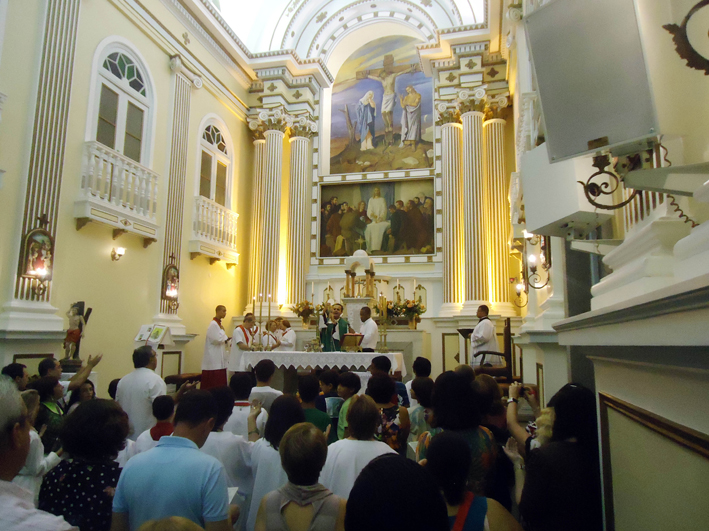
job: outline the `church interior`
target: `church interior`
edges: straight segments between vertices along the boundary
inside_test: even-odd
[[[709,520],[709,357],[709,5],[693,0],[275,0],[0,0],[0,363],[24,363],[32,375],[43,358],[104,356],[90,377],[103,398],[110,382],[132,371],[132,350],[155,339],[158,376],[200,372],[206,331],[218,304],[227,307],[223,324],[229,338],[248,312],[261,324],[279,316],[291,321],[298,351],[311,350],[318,337],[319,317],[327,301],[342,302],[348,323],[360,326],[359,308],[370,305],[379,328],[378,351],[401,353],[403,381],[411,380],[414,358],[430,359],[433,378],[460,365],[479,365],[470,337],[485,304],[506,360],[504,379],[535,386],[543,403],[571,381],[593,389],[597,400],[605,530],[701,529]],[[79,321],[81,329],[69,353],[64,344]]]

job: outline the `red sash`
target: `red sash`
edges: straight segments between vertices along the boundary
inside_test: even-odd
[[[451,529],[451,531],[462,531],[464,527],[470,507],[475,497],[473,493],[469,492],[466,492],[463,501],[459,507],[456,517],[455,523]]]
[[[244,325],[239,325],[239,328],[243,331],[247,346],[248,346],[250,342],[250,338],[249,335],[250,335],[249,331],[242,326]]]

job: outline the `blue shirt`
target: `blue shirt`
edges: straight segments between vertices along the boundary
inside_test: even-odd
[[[220,462],[213,457],[201,452],[195,443],[188,439],[174,436],[163,436],[155,448],[135,456],[129,460],[120,476],[113,501],[113,511],[117,513],[128,513],[130,529],[136,531],[145,521],[156,520],[172,516],[184,517],[203,527],[206,522],[216,522],[228,519],[228,499],[226,475]]]

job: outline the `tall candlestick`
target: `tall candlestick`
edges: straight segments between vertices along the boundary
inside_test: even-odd
[[[311,289],[311,300],[313,307],[314,305],[314,282],[312,282]]]
[[[259,323],[257,328],[259,340],[261,337],[261,332],[263,309],[263,295],[259,294],[260,301],[259,322]],[[259,341],[260,344],[262,344],[262,341]]]
[[[271,294],[269,294],[268,297],[268,316],[267,327],[270,326],[269,324],[271,320]],[[267,331],[270,333],[270,330]]]

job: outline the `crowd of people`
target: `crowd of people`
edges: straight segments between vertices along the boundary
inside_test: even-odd
[[[532,387],[512,383],[506,399],[498,382],[463,365],[431,379],[431,362],[419,357],[413,363],[414,377],[406,386],[393,377],[387,356],[374,357],[365,387],[357,373],[333,369],[300,375],[297,395],[284,394],[270,385],[277,367],[270,359],[261,360],[252,371],[232,373],[228,385],[201,389],[188,383],[169,396],[164,382],[154,371],[156,354],[148,345],[133,352],[134,370],[110,386],[111,398],[99,398],[88,376],[101,357],[94,358],[69,381],[59,380],[61,369],[51,358],[42,362],[38,376],[30,379],[24,366],[16,363],[3,367],[0,388],[0,528],[7,530],[151,531],[156,530],[256,531],[287,530],[466,530],[595,531],[602,528],[595,400],[593,392],[577,384],[567,384],[542,408]],[[519,401],[526,399],[536,420],[525,427],[518,422]]]
[[[396,200],[389,206],[381,195],[379,188],[375,188],[372,196],[367,203],[360,201],[356,207],[346,202],[339,202],[338,196],[332,196],[320,206],[321,237],[320,256],[349,256],[359,249],[365,250],[370,254],[422,254],[434,252],[435,226],[435,216],[434,199],[423,192],[407,200]]]

